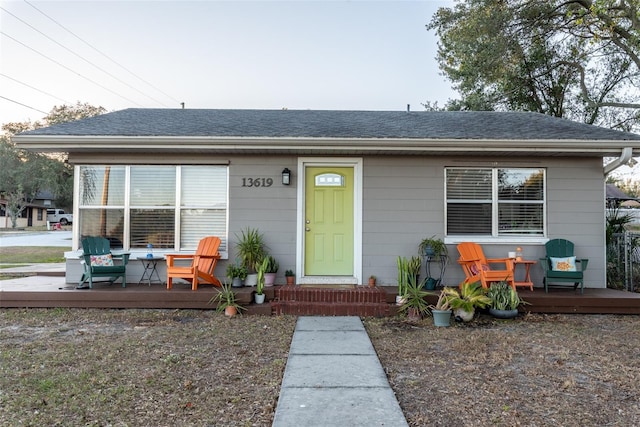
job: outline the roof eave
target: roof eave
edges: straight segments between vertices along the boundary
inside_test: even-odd
[[[133,152],[153,150],[155,152],[204,152],[219,153],[226,152],[235,153],[242,152],[249,153],[314,152],[377,153],[384,152],[390,154],[421,153],[445,154],[468,153],[494,153],[498,152],[546,155],[573,155],[616,156],[624,147],[631,147],[634,156],[640,155],[640,140],[550,140],[532,139],[520,140],[397,138],[321,138],[299,137],[224,137],[202,136],[91,136],[48,135],[18,135],[13,138],[18,147],[34,151],[49,152],[95,152],[112,151]]]

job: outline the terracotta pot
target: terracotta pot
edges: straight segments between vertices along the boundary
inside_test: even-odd
[[[230,317],[232,317],[236,315],[237,314],[237,310],[236,307],[232,306],[227,306],[225,309],[225,316]]]
[[[370,278],[368,282],[369,287],[375,287],[376,283],[376,279],[374,279]]]
[[[294,285],[295,283],[295,276],[286,276],[286,284],[289,285]]]

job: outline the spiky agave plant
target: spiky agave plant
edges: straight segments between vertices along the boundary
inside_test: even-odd
[[[471,312],[475,311],[475,308],[485,308],[491,304],[491,299],[486,294],[480,283],[476,282],[477,283],[463,283],[459,289],[451,287],[445,288],[448,296],[449,303],[452,309],[460,309],[467,312]]]

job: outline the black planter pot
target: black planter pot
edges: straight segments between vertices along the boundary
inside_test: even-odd
[[[518,309],[510,310],[502,310],[491,308],[490,308],[488,312],[496,318],[505,319],[511,319],[517,317],[518,313]]]

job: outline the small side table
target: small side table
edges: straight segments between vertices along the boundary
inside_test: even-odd
[[[530,277],[530,270],[531,266],[537,263],[537,261],[520,259],[522,260],[513,259],[514,269],[514,277],[515,275],[516,266],[521,264],[525,266],[525,272],[524,281],[514,281],[514,285],[517,287],[529,287],[530,290],[533,291],[533,283]]]
[[[145,282],[150,286],[152,282],[155,283],[161,284],[163,283],[159,276],[157,269],[157,265],[158,261],[163,260],[163,257],[154,257],[150,258],[144,257],[138,257],[137,259],[143,264],[144,270],[138,284]],[[154,273],[157,281],[153,280]]]

